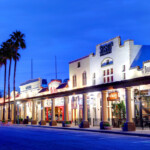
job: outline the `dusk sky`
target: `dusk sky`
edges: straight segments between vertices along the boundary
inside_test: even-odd
[[[18,88],[21,83],[31,79],[31,59],[33,59],[33,78],[39,78],[37,77],[46,78],[50,83],[50,80],[55,78],[55,56],[57,56],[58,72],[58,78],[61,79],[69,78],[69,62],[71,61],[87,55],[95,51],[96,45],[119,35],[121,36],[122,40],[134,39],[135,44],[150,45],[150,5],[149,0],[75,0],[76,1],[70,0],[30,0],[0,0],[0,43],[1,43],[7,40],[12,32],[18,30],[25,34],[25,39],[27,47],[25,50],[20,50],[21,58],[17,65],[16,87]],[[0,89],[3,89],[3,84],[4,68],[0,68]],[[11,81],[11,87],[13,86]],[[13,74],[13,67],[12,72]]]

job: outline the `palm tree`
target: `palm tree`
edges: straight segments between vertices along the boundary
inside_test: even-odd
[[[7,47],[7,43],[5,42],[4,41],[2,45],[1,46],[0,52],[1,50],[0,54],[1,53],[0,61],[2,66],[3,64],[5,69],[4,70],[4,95],[3,98],[4,96],[3,100],[4,98],[3,105],[3,120],[5,120],[5,106],[6,92],[6,76],[7,64],[8,54]]]
[[[14,123],[16,123],[16,110],[15,95],[15,89],[16,91],[15,87],[15,83],[16,71],[17,57],[18,50],[21,48],[21,49],[25,49],[26,47],[25,41],[24,38],[25,35],[20,32],[21,31],[15,31],[17,32],[12,32],[14,33],[10,35],[12,40],[14,44],[13,44],[15,51],[15,58],[14,73],[14,80],[13,85],[14,99]]]
[[[9,67],[8,82],[8,99],[9,103],[8,112],[8,119],[9,121],[11,117],[10,116],[10,82],[11,68],[12,59],[15,60],[15,50],[13,45],[15,44],[13,43],[12,39],[9,39],[6,41],[7,45],[7,49],[9,53],[9,54],[8,58],[10,63],[9,62]],[[19,60],[20,55],[21,54],[17,53],[17,58],[16,56],[17,60]]]

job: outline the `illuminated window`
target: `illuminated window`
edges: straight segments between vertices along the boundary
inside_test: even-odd
[[[76,87],[77,86],[77,82],[76,75],[74,75],[73,78],[73,87]]]

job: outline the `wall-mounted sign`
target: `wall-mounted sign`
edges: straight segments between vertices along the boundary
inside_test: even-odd
[[[31,90],[31,86],[27,86],[26,89],[27,90]]]
[[[118,97],[118,92],[112,92],[108,94],[108,96],[107,100],[110,101],[117,101],[121,99]]]
[[[143,70],[143,74],[150,74],[150,66],[144,66]]]
[[[104,45],[101,45],[100,48],[100,56],[101,56],[111,53],[112,51],[113,42],[111,42]]]

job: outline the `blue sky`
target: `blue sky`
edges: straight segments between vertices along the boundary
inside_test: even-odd
[[[16,85],[17,87],[23,82],[31,78],[30,68],[31,60],[33,58],[34,78],[40,77],[45,78],[49,81],[55,77],[54,60],[57,55],[58,71],[58,78],[64,79],[69,77],[69,61],[85,56],[95,51],[95,46],[104,41],[117,36],[120,35],[123,40],[130,39],[134,39],[136,44],[143,44],[150,45],[150,4],[148,0],[93,0],[77,0],[73,1],[69,0],[29,0],[0,0],[0,43],[1,43],[8,39],[10,34],[15,30],[19,30],[26,35],[25,39],[27,47],[25,50],[20,50],[21,58],[17,65],[17,72]],[[0,70],[0,89],[3,89],[3,67]]]

